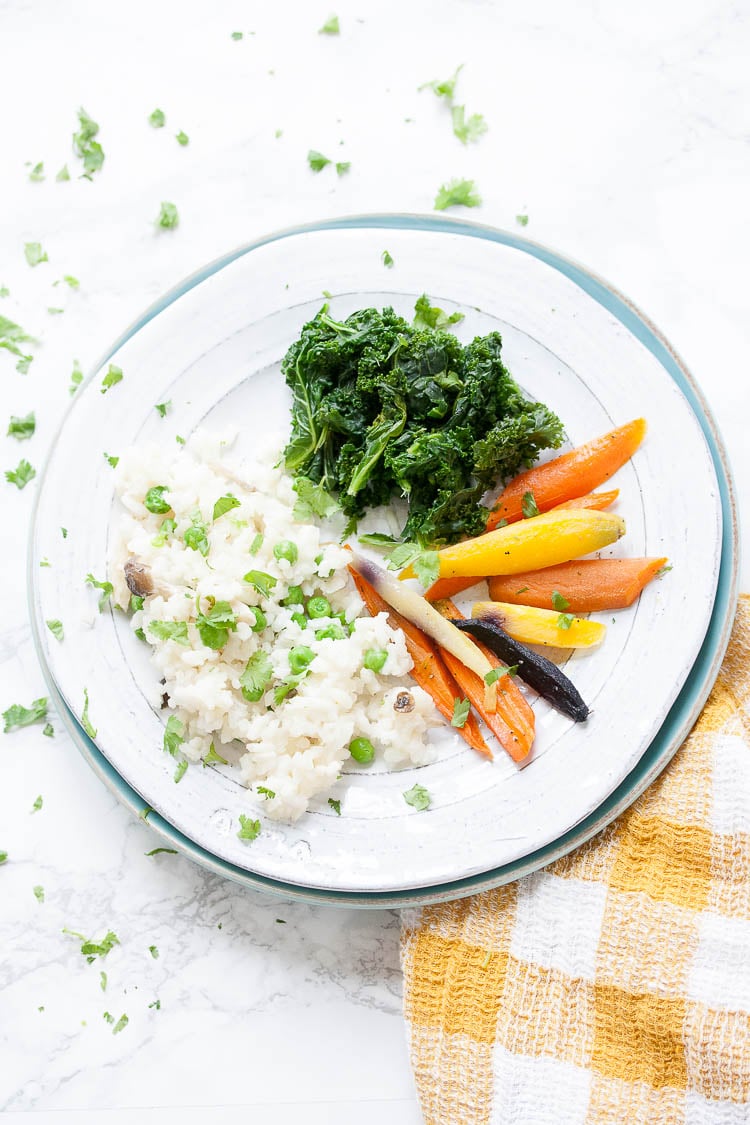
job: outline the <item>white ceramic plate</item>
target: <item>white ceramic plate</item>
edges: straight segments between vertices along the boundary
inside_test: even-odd
[[[721,551],[721,506],[713,460],[692,407],[654,354],[599,301],[573,280],[525,248],[437,229],[381,229],[364,221],[352,229],[319,229],[290,234],[258,246],[189,288],[130,336],[109,359],[124,369],[125,379],[103,396],[99,370],[78,393],[48,462],[38,501],[31,560],[35,580],[34,609],[45,661],[68,707],[80,720],[86,688],[98,747],[122,778],[183,835],[237,868],[280,882],[337,892],[385,892],[437,886],[509,865],[556,840],[597,809],[635,767],[682,688],[704,639],[713,608]],[[429,767],[388,773],[379,768],[345,777],[339,785],[340,819],[321,801],[295,827],[269,823],[250,847],[235,836],[240,812],[262,816],[262,808],[227,768],[190,768],[178,786],[173,782],[173,763],[161,750],[163,717],[148,706],[156,674],[122,614],[96,611],[96,594],[83,582],[87,572],[103,577],[118,507],[104,453],[115,454],[138,442],[187,436],[198,426],[242,425],[239,450],[250,454],[260,433],[288,426],[288,398],[278,367],[284,351],[330,291],[333,311],[341,317],[363,306],[391,304],[406,317],[425,288],[435,303],[467,314],[457,333],[463,340],[496,328],[503,333],[506,363],[524,388],[559,412],[575,445],[641,413],[648,417],[649,433],[643,447],[616,479],[629,534],[608,554],[669,555],[674,571],[649,587],[633,609],[599,617],[609,625],[607,640],[597,652],[573,657],[566,668],[594,713],[586,724],[573,724],[538,700],[534,758],[520,771],[500,752],[492,765],[470,752],[456,735],[441,738],[439,760]],[[433,795],[430,812],[416,813],[401,796],[418,780]],[[62,618],[66,639],[60,645],[42,625],[46,618]],[[153,407],[167,399],[174,407],[163,421]],[[380,256],[387,247],[396,263],[386,271]]]

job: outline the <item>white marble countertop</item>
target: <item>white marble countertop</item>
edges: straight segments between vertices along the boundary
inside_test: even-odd
[[[731,0],[600,2],[500,5],[488,0],[339,0],[333,5],[177,2],[93,4],[87,0],[1,0],[3,140],[0,162],[0,285],[10,288],[0,311],[42,340],[28,376],[16,374],[12,356],[0,352],[2,418],[36,410],[37,432],[28,443],[2,437],[3,470],[26,457],[39,468],[65,408],[74,357],[86,368],[152,299],[199,265],[266,231],[315,218],[372,210],[429,211],[439,183],[456,175],[476,178],[485,203],[467,216],[508,228],[528,212],[528,234],[591,266],[635,300],[671,339],[705,390],[729,448],[741,498],[750,483],[750,445],[746,438],[748,331],[746,265],[750,252],[749,11]],[[34,727],[0,738],[0,850],[7,850],[1,896],[0,1111],[33,1114],[35,1124],[204,1122],[227,1122],[254,1108],[274,1122],[419,1122],[401,1022],[397,914],[329,910],[273,901],[212,877],[177,855],[144,856],[157,843],[146,825],[134,822],[91,772],[54,719],[54,739]],[[25,603],[25,539],[35,483],[21,492],[3,482],[0,610],[1,709],[46,694],[31,638]],[[488,120],[489,132],[478,144],[464,147],[452,135],[446,109],[418,84],[448,75],[463,61],[459,99]],[[69,140],[81,105],[99,122],[107,162],[95,181],[54,182],[64,162],[78,175]],[[87,965],[63,926],[99,936],[110,926],[122,941],[107,957],[108,991],[100,991],[99,964]],[[305,160],[309,147],[351,162],[348,175],[311,174]],[[152,222],[165,198],[179,206],[180,228],[156,234]],[[23,258],[23,242],[40,241],[50,260],[31,270]],[[333,10],[341,17],[340,37],[316,34]],[[103,1020],[104,1009],[131,1021],[119,1036]],[[29,183],[26,162],[44,161],[46,181]],[[157,105],[168,115],[166,129],[151,129],[147,117]],[[81,279],[79,292],[51,284],[65,273]],[[180,128],[191,138],[183,149],[174,138]]]

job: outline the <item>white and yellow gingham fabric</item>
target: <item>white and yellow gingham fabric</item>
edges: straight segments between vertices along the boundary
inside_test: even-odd
[[[660,779],[615,823],[578,851],[520,882],[464,900],[404,914],[402,942],[406,1016],[414,1074],[426,1125],[747,1125],[750,1121],[750,599],[743,597],[722,671],[696,727]]]

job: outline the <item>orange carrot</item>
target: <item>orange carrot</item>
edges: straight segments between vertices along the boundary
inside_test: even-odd
[[[519,763],[527,756],[533,743],[535,722],[534,712],[512,678],[506,675],[498,681],[496,713],[488,713],[484,707],[484,685],[481,679],[451,654],[441,649],[440,653],[459,686],[484,721],[513,760]],[[446,599],[437,606],[440,612],[450,620],[462,619],[463,615],[451,601]],[[481,643],[474,641],[496,667],[497,660],[494,654]]]
[[[531,491],[539,512],[545,512],[566,501],[590,492],[610,478],[633,454],[641,443],[646,431],[646,420],[640,417],[550,461],[521,473],[511,481],[500,496],[488,519],[487,530],[493,529],[503,519],[510,523],[523,518],[522,505],[524,494]]]
[[[552,510],[569,509],[586,509],[605,510],[615,502],[619,495],[619,488],[606,492],[592,493],[569,500],[567,500],[555,506]]]
[[[362,576],[350,566],[349,570],[361,597],[372,617],[381,612],[387,613],[390,625],[404,633],[407,649],[413,661],[412,677],[432,698],[438,711],[450,722],[453,717],[455,700],[461,698],[461,691],[433,641],[407,619],[393,609],[388,604]],[[463,728],[455,728],[469,745],[483,755],[491,759],[493,755],[482,735],[474,715],[470,714]],[[484,685],[482,685],[482,698],[484,698]]]
[[[476,583],[480,579],[474,578],[470,579],[462,577],[437,579],[425,592],[425,598],[431,602],[453,597]],[[613,504],[619,495],[619,489],[606,492],[593,493],[564,502],[556,506],[554,510],[563,509],[589,509],[604,510]]]
[[[556,592],[568,601],[570,612],[577,613],[626,608],[632,604],[644,588],[667,562],[667,558],[616,558],[573,561],[530,572],[489,578],[490,599],[548,609],[552,607],[552,595]]]

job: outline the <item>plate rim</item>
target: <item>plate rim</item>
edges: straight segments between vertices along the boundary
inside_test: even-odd
[[[684,361],[655,324],[625,294],[577,261],[527,237],[475,221],[420,213],[378,213],[341,216],[283,228],[246,243],[214,259],[181,280],[150,304],[118,337],[88,372],[86,385],[122,345],[180,297],[239,258],[280,239],[328,230],[367,229],[425,230],[488,240],[531,255],[569,278],[608,311],[650,351],[684,395],[704,435],[716,472],[722,508],[722,526],[719,574],[710,621],[701,648],[682,689],[636,766],[596,809],[562,836],[524,857],[494,869],[433,886],[401,891],[333,891],[271,879],[224,861],[177,830],[170,822],[153,812],[147,823],[182,853],[208,869],[251,888],[302,901],[369,908],[411,907],[459,898],[515,880],[569,853],[611,823],[654,781],[675,754],[702,709],[717,676],[729,639],[738,597],[739,567],[739,521],[734,483],[724,443],[703,393]],[[32,635],[47,687],[77,748],[114,795],[140,819],[147,805],[90,740],[63,701],[43,653],[34,601],[36,575],[32,556],[39,503],[52,454],[73,406],[72,402],[61,419],[48,450],[31,513],[27,554],[27,587]]]

